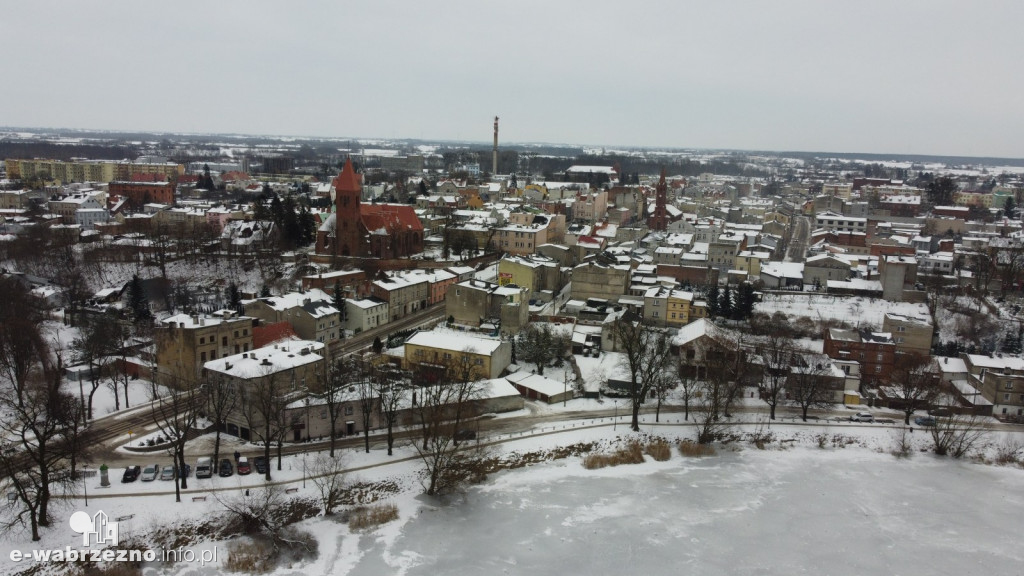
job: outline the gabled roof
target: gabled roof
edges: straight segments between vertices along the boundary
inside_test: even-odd
[[[361,191],[361,185],[350,158],[348,158],[342,170],[332,183],[336,191],[358,192]]]

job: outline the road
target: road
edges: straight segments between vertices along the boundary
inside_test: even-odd
[[[783,261],[790,262],[803,262],[810,234],[810,221],[808,217],[801,215],[794,215],[795,222],[790,244],[785,257]]]

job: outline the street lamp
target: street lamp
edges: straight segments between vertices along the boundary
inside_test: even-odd
[[[83,483],[84,499],[84,503],[85,507],[88,507],[88,496],[87,489],[88,479],[87,481],[88,473],[88,463],[83,463]]]
[[[614,406],[615,408],[613,422],[613,431],[615,431],[617,426],[617,399],[613,400]]]

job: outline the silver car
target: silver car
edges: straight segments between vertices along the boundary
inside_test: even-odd
[[[174,480],[176,476],[175,466],[171,465],[167,465],[163,467],[160,476],[160,480]]]
[[[155,479],[159,476],[160,469],[159,465],[153,464],[155,465],[149,465],[144,468],[141,474],[141,481],[145,482],[157,480]]]

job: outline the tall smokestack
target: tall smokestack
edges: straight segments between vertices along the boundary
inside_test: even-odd
[[[492,176],[498,173],[498,127],[499,117],[495,115],[494,122],[494,136],[492,158]]]

